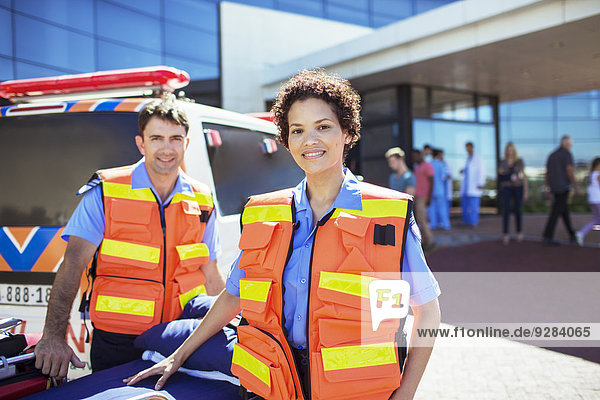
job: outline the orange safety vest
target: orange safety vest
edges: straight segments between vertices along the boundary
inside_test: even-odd
[[[307,336],[309,357],[310,387],[302,391],[291,349],[284,334],[283,309],[283,272],[292,251],[295,213],[292,192],[287,190],[252,197],[246,205],[242,217],[243,228],[239,246],[243,251],[239,265],[246,273],[246,278],[240,280],[240,301],[242,315],[249,323],[238,328],[239,343],[234,348],[232,370],[245,388],[266,399],[387,399],[399,385],[403,360],[398,348],[403,321],[385,319],[376,331],[372,332],[368,285],[375,279],[401,279],[401,266],[413,197],[405,194],[361,182],[362,210],[335,209],[319,222],[314,238],[310,269]]]
[[[131,189],[133,165],[123,167],[98,171],[97,175],[101,178],[106,223],[104,237],[97,253],[97,260],[94,273],[90,306],[90,316],[94,327],[105,331],[128,334],[139,334],[156,324],[176,319],[190,299],[201,293],[206,293],[204,275],[200,267],[209,260],[209,249],[202,241],[207,220],[214,206],[211,193],[207,186],[186,177],[193,189],[193,195],[177,192],[161,214],[159,203],[151,189]]]

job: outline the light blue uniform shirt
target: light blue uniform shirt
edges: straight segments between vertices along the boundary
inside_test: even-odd
[[[105,228],[105,216],[100,185],[96,185],[84,193],[82,198],[66,226],[61,236],[65,241],[69,241],[69,236],[77,236],[99,246],[103,239]],[[207,222],[202,242],[206,244],[209,250],[209,260],[213,260],[220,256],[221,250],[215,219],[215,212],[212,212]],[[136,165],[132,174],[132,189],[151,189],[158,200],[160,197],[151,182],[144,163],[144,157]],[[174,188],[164,203],[160,204],[161,211],[169,204],[175,194],[179,193],[194,196],[192,188],[185,176],[180,172]]]
[[[303,349],[306,345],[307,312],[308,304],[310,258],[315,232],[312,225],[312,211],[306,193],[306,178],[300,184],[293,189],[296,209],[296,222],[298,226],[294,234],[293,243],[293,252],[287,265],[284,270],[283,281],[285,287],[284,296],[284,305],[285,327],[288,333],[288,340],[292,346]],[[409,282],[411,291],[410,306],[419,306],[437,298],[440,293],[439,285],[427,265],[421,248],[420,233],[412,215],[411,215],[409,232],[406,239],[402,279]],[[338,208],[362,210],[361,194],[358,181],[350,171],[345,169],[345,176],[341,189],[332,206],[325,216],[334,208]],[[246,276],[245,271],[239,268],[240,254],[230,269],[226,284],[226,291],[235,296],[240,297],[239,281]]]

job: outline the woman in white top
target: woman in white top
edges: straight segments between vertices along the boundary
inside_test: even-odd
[[[596,157],[592,163],[590,177],[590,183],[587,189],[588,197],[588,202],[593,214],[593,219],[580,230],[581,231],[576,232],[576,238],[577,242],[580,246],[583,245],[583,241],[586,234],[591,230],[594,225],[600,225],[600,157]]]

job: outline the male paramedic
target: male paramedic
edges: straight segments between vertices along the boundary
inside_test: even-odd
[[[212,196],[209,188],[186,175],[180,168],[189,140],[187,135],[189,124],[186,115],[171,96],[147,104],[140,112],[138,118],[139,135],[134,138],[143,158],[134,165],[99,170],[79,192],[83,197],[63,232],[63,239],[68,242],[63,261],[57,272],[50,298],[42,338],[35,349],[36,367],[52,377],[66,377],[70,361],[77,367],[84,366],[65,339],[71,308],[80,285],[80,279],[85,268],[92,261],[89,273],[90,286],[86,298],[93,327],[91,350],[91,365],[94,372],[134,360],[141,356],[141,351],[134,348],[133,341],[137,335],[156,324],[177,319],[186,303],[197,294],[217,295],[224,287],[224,281],[217,267],[217,258],[220,248],[216,230]]]

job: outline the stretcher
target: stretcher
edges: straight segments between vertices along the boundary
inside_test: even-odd
[[[25,398],[29,400],[56,399],[73,399],[102,400],[115,399],[119,400],[178,399],[191,399],[196,398],[206,400],[239,400],[239,386],[229,382],[196,377],[180,372],[173,374],[166,383],[162,390],[158,391],[152,390],[157,380],[157,376],[148,378],[138,383],[134,386],[125,386],[122,380],[139,372],[153,365],[153,361],[145,360],[137,360],[105,370],[71,381],[65,384]]]

